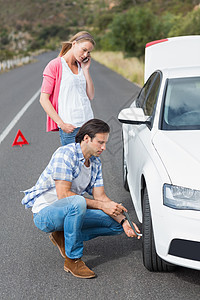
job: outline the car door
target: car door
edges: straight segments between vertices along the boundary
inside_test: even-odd
[[[156,103],[158,96],[160,86],[161,82],[161,72],[157,72],[153,73],[142,89],[137,99],[131,106],[141,107],[143,110],[145,115],[148,116],[150,121],[151,121],[151,125],[141,124],[143,125],[129,125],[128,136],[128,149],[127,166],[128,172],[127,177],[130,191],[131,195],[136,211],[141,212],[141,203],[140,199],[141,183],[141,176],[143,172],[143,168],[145,164],[148,160],[151,154],[151,146],[152,148],[151,139],[151,132],[153,125]]]

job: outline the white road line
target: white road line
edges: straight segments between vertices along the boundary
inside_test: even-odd
[[[10,123],[1,134],[0,137],[0,145],[2,142],[12,129],[15,125],[18,122],[25,112],[34,101],[36,100],[40,93],[41,87],[33,96],[24,106],[18,113]]]

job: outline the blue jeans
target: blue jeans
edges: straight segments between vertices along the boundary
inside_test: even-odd
[[[73,259],[82,257],[83,253],[83,242],[100,236],[117,235],[123,233],[123,227],[117,222],[101,210],[89,209],[86,208],[86,201],[84,197],[77,195],[58,200],[49,206],[44,208],[36,214],[34,214],[34,222],[36,226],[41,230],[48,233],[56,231],[64,231],[65,243],[65,250],[67,257]]]
[[[76,142],[75,141],[75,137],[77,133],[80,128],[81,127],[76,127],[78,128],[75,128],[73,132],[69,133],[64,132],[61,128],[59,128],[59,132],[61,144],[62,146],[72,143]]]

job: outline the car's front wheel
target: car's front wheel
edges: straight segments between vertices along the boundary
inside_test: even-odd
[[[151,213],[150,209],[148,193],[146,187],[144,188],[143,197],[143,262],[145,267],[150,271],[157,272],[161,272],[165,271],[166,272],[173,271],[175,267],[176,266],[168,264],[159,257],[156,252],[154,237],[152,225]]]

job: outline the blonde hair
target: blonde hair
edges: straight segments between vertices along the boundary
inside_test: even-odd
[[[86,41],[90,41],[95,47],[95,42],[91,34],[86,31],[81,31],[71,37],[69,41],[62,42],[62,46],[61,50],[59,54],[59,56],[63,56],[64,55],[70,50],[72,46],[72,42],[76,41],[77,39],[77,43],[80,43]]]

